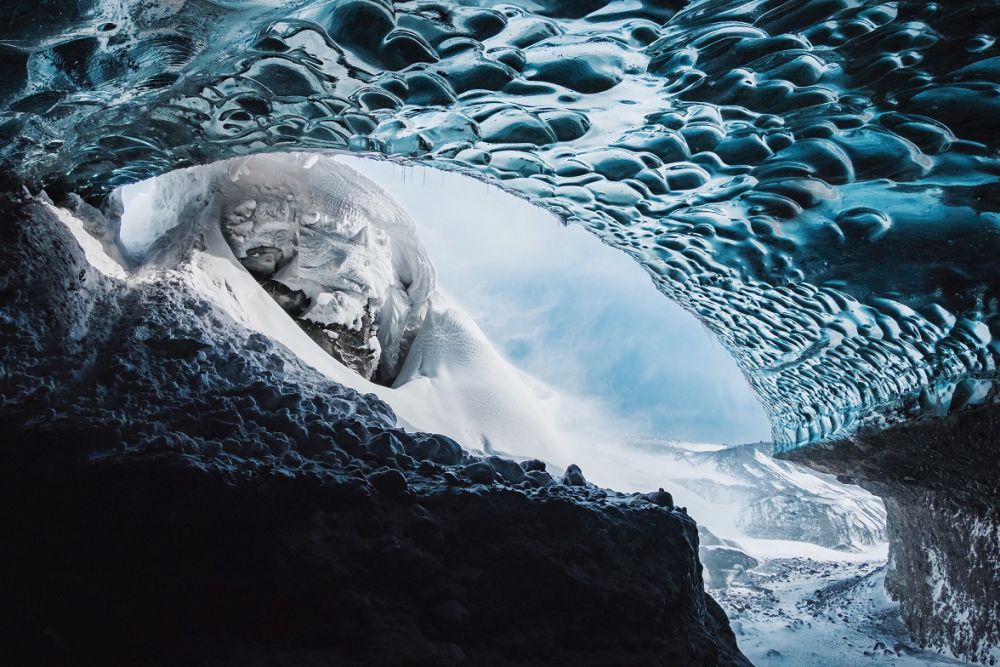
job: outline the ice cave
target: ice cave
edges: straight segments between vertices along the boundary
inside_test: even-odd
[[[1000,10],[998,0],[229,0],[43,0],[0,7],[0,420],[4,456],[1,661],[13,665],[990,665],[1000,662]]]

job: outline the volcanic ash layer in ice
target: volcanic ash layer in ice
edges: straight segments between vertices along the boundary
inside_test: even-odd
[[[0,414],[4,428],[0,502],[16,511],[4,512],[0,572],[3,647],[20,664],[103,660],[114,664],[299,664],[311,660],[341,664],[608,664],[745,664],[722,611],[703,590],[696,524],[684,511],[651,498],[619,494],[589,485],[575,467],[557,484],[540,463],[471,456],[448,437],[402,431],[386,403],[331,381],[203,296],[197,257],[168,268],[149,267],[129,275],[82,228],[101,214],[75,199],[75,214],[37,199],[4,200],[0,265]]]

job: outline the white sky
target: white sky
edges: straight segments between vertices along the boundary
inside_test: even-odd
[[[701,442],[736,443],[770,439],[770,430],[765,413],[734,362],[698,321],[656,290],[647,274],[630,257],[605,245],[581,227],[563,227],[550,214],[522,200],[470,178],[421,167],[403,167],[393,163],[345,156],[342,160],[382,185],[415,218],[419,234],[437,268],[439,288],[470,313],[498,348],[525,371],[570,394],[596,399],[610,409],[609,421],[627,420],[639,434]]]

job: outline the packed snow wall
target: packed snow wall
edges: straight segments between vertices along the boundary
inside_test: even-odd
[[[173,3],[67,0],[1,9],[0,162],[9,181],[84,194],[95,204],[114,187],[173,169],[249,153],[290,149],[372,151],[486,178],[588,229],[642,263],[662,291],[698,315],[734,355],[771,412],[776,442],[785,447],[850,433],[860,423],[888,424],[992,402],[996,394],[1000,236],[997,229],[997,141],[993,119],[999,114],[997,4],[980,2],[768,1],[624,2],[392,3],[381,0],[217,2],[202,0]]]

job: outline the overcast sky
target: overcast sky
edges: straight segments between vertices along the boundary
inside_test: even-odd
[[[564,227],[542,209],[472,179],[420,167],[402,167],[392,163],[344,157],[344,161],[385,187],[417,222],[419,234],[434,262],[440,289],[470,313],[496,346],[518,366],[563,391],[602,402],[616,421],[627,420],[640,434],[703,442],[741,443],[771,438],[765,413],[734,362],[694,317],[659,293],[639,265],[620,252],[606,246],[579,226]]]

